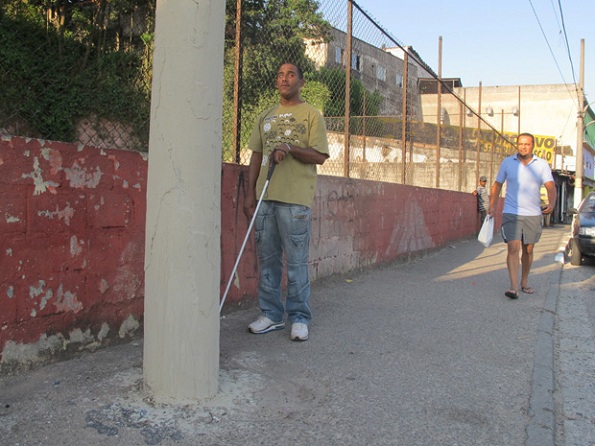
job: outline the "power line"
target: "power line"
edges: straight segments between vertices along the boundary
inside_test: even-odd
[[[545,40],[551,55],[554,60],[556,66],[565,84],[567,83],[553,51],[543,27],[538,16],[538,15],[532,2],[532,0],[529,0],[532,9],[540,29]]]
[[[532,0],[529,0],[532,9],[540,29],[543,36],[546,42],[548,48],[557,68],[560,75],[564,83],[567,87],[569,95],[574,98],[574,96],[568,87],[568,84],[566,80],[555,55],[542,25],[536,10],[533,4]],[[563,18],[561,7],[560,0],[558,0],[560,10],[562,17],[562,22],[564,30],[563,32],[565,37],[566,46],[568,50],[568,44]],[[572,72],[574,80],[574,68]],[[571,67],[572,65],[572,58],[571,60]],[[576,87],[576,80],[574,84]]]
[[[554,10],[554,15],[555,17],[558,29],[560,29],[560,23],[558,19],[558,16],[556,8],[554,4],[554,0],[552,0],[550,1],[552,8],[553,12]]]
[[[571,65],[571,69],[574,82],[575,86],[577,84],[576,80],[574,67],[567,36],[564,18],[561,2],[561,0],[558,0],[558,3],[559,7],[562,26],[563,33],[569,59]]]

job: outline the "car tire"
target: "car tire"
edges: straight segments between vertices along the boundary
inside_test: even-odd
[[[582,265],[582,254],[580,250],[580,247],[577,240],[575,238],[571,238],[571,257],[570,261],[571,265],[578,266]]]

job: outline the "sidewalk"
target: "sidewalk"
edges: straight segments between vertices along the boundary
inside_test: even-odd
[[[406,446],[451,445],[538,446],[534,439],[553,438],[554,418],[547,419],[550,391],[538,385],[544,361],[553,356],[552,344],[542,343],[544,314],[554,314],[545,306],[557,304],[561,265],[555,262],[555,255],[569,227],[546,228],[537,248],[530,283],[537,292],[512,301],[503,296],[508,286],[505,246],[499,238],[487,249],[474,240],[454,244],[428,257],[405,264],[394,264],[347,276],[337,276],[314,284],[312,302],[315,316],[309,342],[291,343],[288,329],[261,335],[250,335],[245,328],[259,313],[256,307],[224,315],[221,321],[220,393],[211,401],[176,407],[155,407],[142,391],[142,341],[114,347],[17,376],[0,378],[0,445],[158,445],[169,446],[204,445],[393,445]],[[540,417],[552,424],[544,426]]]

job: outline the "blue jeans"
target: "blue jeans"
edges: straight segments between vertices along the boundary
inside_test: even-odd
[[[258,298],[261,312],[272,321],[279,322],[284,320],[285,309],[282,299],[281,285],[283,270],[283,254],[285,254],[287,269],[287,291],[286,308],[289,323],[299,322],[308,324],[312,317],[309,304],[310,294],[310,286],[308,266],[310,237],[311,233],[311,210],[307,206],[263,200],[255,220],[255,235],[260,271],[258,290]]]

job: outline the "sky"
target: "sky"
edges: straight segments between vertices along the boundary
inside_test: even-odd
[[[437,73],[438,69],[439,37],[442,36],[442,78],[460,78],[464,87],[487,86],[528,85],[579,83],[581,60],[581,38],[585,41],[584,60],[584,90],[588,101],[595,102],[595,0],[396,0],[356,0],[357,4],[369,14],[385,30],[402,45],[411,45],[426,63]]]

